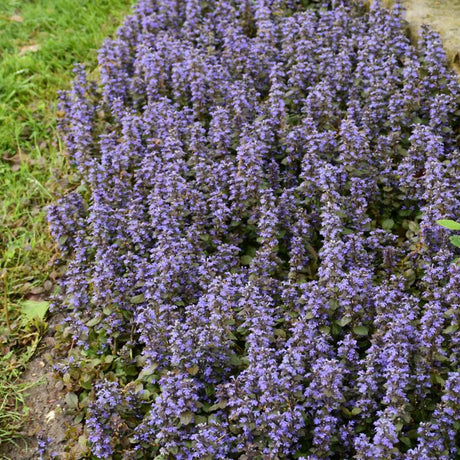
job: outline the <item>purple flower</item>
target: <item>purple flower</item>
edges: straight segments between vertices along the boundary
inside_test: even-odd
[[[448,68],[438,35],[424,28],[417,46],[405,34],[400,2],[391,12],[375,1],[369,9],[358,1],[325,1],[306,9],[304,0],[210,1],[140,0],[114,38],[106,41],[99,54],[100,86],[90,81],[82,67],[77,67],[74,85],[61,99],[65,115],[61,125],[71,163],[83,184],[49,208],[50,230],[67,265],[55,303],[64,315],[63,333],[73,341],[71,355],[56,367],[67,380],[93,386],[85,421],[93,455],[99,458],[175,458],[179,459],[274,458],[453,458],[457,453],[455,433],[459,426],[460,274],[448,233],[434,222],[440,218],[458,218],[460,211],[458,131],[459,83]]]

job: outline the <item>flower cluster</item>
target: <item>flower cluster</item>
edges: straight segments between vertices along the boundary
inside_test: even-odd
[[[371,8],[359,0],[334,0],[319,4],[301,0],[140,0],[114,39],[106,42],[99,55],[101,84],[98,88],[78,66],[73,89],[64,95],[62,127],[70,160],[82,178],[82,185],[49,210],[50,227],[68,264],[58,303],[74,343],[71,359],[61,365],[91,394],[85,429],[96,458],[255,459],[298,458],[416,459],[455,458],[460,440],[460,271],[448,233],[435,222],[460,216],[460,154],[458,149],[460,85],[447,66],[439,36],[425,28],[416,47],[406,37],[400,4],[390,11],[373,1]],[[96,382],[74,376],[90,361],[99,368]]]

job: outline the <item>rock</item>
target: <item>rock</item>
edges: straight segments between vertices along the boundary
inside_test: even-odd
[[[441,35],[449,62],[456,71],[460,74],[460,2],[457,0],[401,0],[406,9],[406,17],[412,37],[416,38],[422,25],[429,25]],[[395,3],[394,0],[382,0],[385,6],[390,7]]]

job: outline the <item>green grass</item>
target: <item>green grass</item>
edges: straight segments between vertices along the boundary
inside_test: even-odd
[[[105,37],[111,35],[129,10],[133,0],[0,0],[0,279],[0,364],[3,370],[0,374],[0,444],[13,439],[22,422],[22,399],[25,388],[15,382],[45,328],[25,327],[20,317],[20,304],[23,299],[45,296],[42,287],[47,280],[55,278],[49,261],[55,256],[55,247],[48,233],[44,207],[51,202],[58,191],[66,188],[68,181],[64,175],[68,169],[56,125],[57,91],[69,88],[74,64],[80,62],[90,69],[96,69],[97,52]]]

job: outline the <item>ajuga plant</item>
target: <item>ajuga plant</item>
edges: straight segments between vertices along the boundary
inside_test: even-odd
[[[442,219],[437,221],[438,224],[447,229],[459,231],[460,229],[460,222],[458,222],[451,220],[444,220]],[[460,236],[458,235],[451,235],[449,239],[454,246],[459,247],[460,247]]]
[[[334,1],[310,7],[299,0],[140,0],[113,40],[108,40],[100,51],[100,82],[95,83],[78,66],[72,90],[63,95],[63,130],[71,163],[81,178],[81,186],[49,209],[50,227],[68,266],[55,307],[65,314],[64,331],[73,347],[57,369],[87,407],[84,424],[93,457],[104,459],[448,459],[459,458],[460,398],[460,265],[452,263],[457,249],[449,243],[449,231],[435,224],[437,220],[458,220],[460,213],[459,82],[449,70],[439,36],[423,28],[417,45],[406,37],[400,4],[390,11],[373,1],[371,8],[358,1]]]

